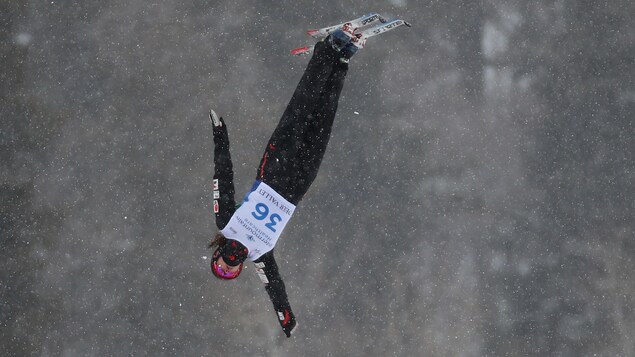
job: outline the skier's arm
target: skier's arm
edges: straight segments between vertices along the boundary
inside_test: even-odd
[[[213,131],[214,145],[214,202],[214,208],[216,219],[216,225],[220,230],[226,226],[235,210],[235,198],[234,200],[235,190],[233,180],[233,167],[230,154],[227,128],[222,118],[218,118],[214,112],[210,110],[210,117],[214,125]]]
[[[294,329],[297,325],[296,320],[289,303],[284,283],[278,269],[272,250],[255,261],[257,272],[261,280],[265,284],[265,288],[273,304],[279,322],[286,336],[290,337]]]

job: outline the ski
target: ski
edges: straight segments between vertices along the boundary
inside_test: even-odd
[[[327,37],[329,33],[337,29],[341,29],[346,32],[353,34],[356,30],[360,28],[371,24],[378,21],[385,23],[386,21],[382,16],[377,13],[373,12],[362,16],[356,19],[345,22],[337,25],[331,26],[326,27],[318,29],[308,30],[307,34],[315,38]]]
[[[357,34],[353,37],[353,41],[358,47],[363,48],[367,39],[374,36],[382,34],[388,31],[393,30],[401,26],[411,27],[411,24],[401,19],[396,19],[364,30]]]
[[[306,33],[314,37],[319,37],[326,36],[331,32],[339,28],[348,33],[352,38],[353,44],[360,48],[364,47],[367,39],[384,33],[402,26],[411,27],[411,24],[401,19],[396,19],[388,21],[380,15],[375,13],[371,13],[356,19],[345,23],[316,30],[310,30]],[[313,52],[314,45],[297,48],[290,51],[292,55],[305,55]],[[378,21],[382,24],[370,27],[368,25]],[[360,32],[360,27],[365,27]]]
[[[303,55],[312,53],[314,49],[314,46],[312,45],[310,46],[306,46],[298,48],[291,50],[291,54],[294,55]]]

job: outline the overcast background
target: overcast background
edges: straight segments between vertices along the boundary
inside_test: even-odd
[[[634,124],[635,100],[635,1],[623,0],[290,1],[22,1],[0,1],[0,235],[0,353],[4,356],[595,356],[635,356]],[[238,281],[222,283],[210,276],[207,243],[216,231],[212,211],[213,142],[207,111],[212,106],[228,123],[239,198],[250,188],[264,147],[309,59],[291,56],[288,50],[314,42],[304,30],[337,23],[373,11],[410,21],[414,25],[374,38],[352,59],[330,145],[319,175],[278,244],[277,257],[300,328],[290,340],[285,337],[251,263]]]

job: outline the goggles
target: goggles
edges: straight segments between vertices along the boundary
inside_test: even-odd
[[[241,272],[243,268],[243,263],[240,264],[238,269],[235,271],[225,271],[217,262],[217,261],[220,256],[219,254],[215,254],[214,260],[213,258],[212,261],[212,266],[211,266],[213,274],[219,278],[227,280],[235,279]]]

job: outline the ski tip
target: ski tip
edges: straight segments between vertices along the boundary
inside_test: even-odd
[[[304,46],[306,47],[302,47],[291,50],[291,54],[294,55],[300,55],[307,54],[312,51],[314,46]]]
[[[319,30],[311,29],[313,30],[309,30],[305,33],[307,33],[307,35],[314,37],[319,36]]]
[[[408,22],[404,20],[405,21],[403,21],[405,26],[410,27],[411,27],[411,24]]]

